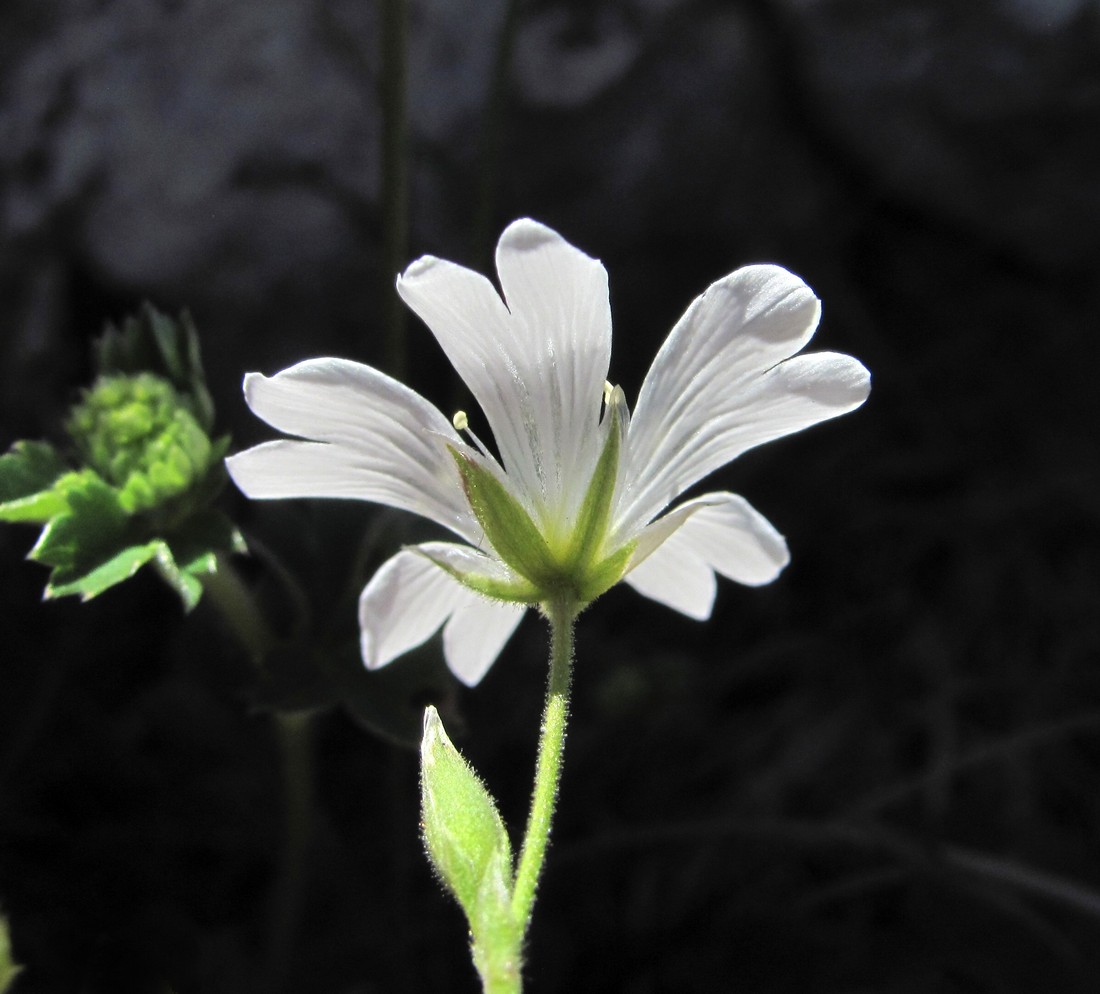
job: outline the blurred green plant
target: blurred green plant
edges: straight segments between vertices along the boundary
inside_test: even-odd
[[[13,981],[22,968],[13,961],[9,934],[6,920],[0,916],[0,994],[4,994],[10,987]]]
[[[0,460],[0,521],[44,526],[28,558],[52,568],[45,590],[46,599],[76,594],[86,601],[133,575],[149,563],[191,610],[204,592],[202,579],[216,573],[218,554],[245,550],[242,538],[228,518],[210,505],[227,480],[222,462],[230,437],[213,438],[214,411],[203,373],[196,329],[187,312],[172,320],[147,303],[119,328],[109,325],[95,347],[96,378],[71,411],[65,423],[67,441],[60,449],[43,441],[18,441]]]

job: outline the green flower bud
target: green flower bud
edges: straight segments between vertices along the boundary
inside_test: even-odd
[[[488,899],[505,907],[510,900],[511,854],[508,836],[493,799],[477,775],[449,739],[436,709],[430,705],[425,711],[421,755],[421,805],[423,834],[431,862],[442,880],[459,901],[473,924],[479,915],[479,905],[489,891]],[[492,879],[486,888],[486,875]]]
[[[120,503],[129,514],[161,506],[186,492],[204,478],[217,457],[215,447],[194,416],[185,400],[168,382],[152,374],[101,377],[72,411],[67,428],[86,463],[120,492]]]

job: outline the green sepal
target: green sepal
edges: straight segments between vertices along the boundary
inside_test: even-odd
[[[511,851],[508,835],[493,799],[477,775],[450,741],[436,709],[430,705],[424,712],[424,728],[421,746],[421,806],[423,835],[430,860],[436,872],[463,908],[476,940],[482,924],[496,922],[511,904]]]
[[[412,546],[408,549],[424,556],[468,588],[495,600],[532,605],[541,602],[545,595],[529,581],[522,577],[517,577],[514,582],[482,574],[457,569],[454,565],[435,555],[421,546]]]
[[[64,497],[52,491],[54,484],[68,469],[61,457],[51,445],[43,442],[18,441],[0,459],[0,521],[43,524],[66,507]]]
[[[585,572],[577,589],[578,601],[583,604],[590,603],[621,580],[633,555],[637,542],[633,541],[621,547]]]
[[[449,447],[459,470],[470,507],[493,547],[503,562],[532,583],[536,589],[544,592],[554,588],[560,581],[561,571],[540,531],[526,510],[490,470],[468,455]]]
[[[615,386],[609,398],[607,416],[610,420],[606,441],[581,505],[566,556],[566,563],[571,572],[578,569],[588,575],[588,565],[597,559],[604,547],[618,472],[623,430],[622,408],[625,404],[625,398],[621,387]]]

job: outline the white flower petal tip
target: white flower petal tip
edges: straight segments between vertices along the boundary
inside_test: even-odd
[[[789,549],[782,535],[742,497],[725,491],[706,495],[681,505],[649,526],[639,538],[638,553],[624,580],[639,592],[697,620],[710,618],[716,594],[715,572],[742,585],[759,586],[774,581],[790,561]]]
[[[741,268],[712,284],[693,304],[685,316],[691,315],[696,330],[702,332],[715,320],[724,333],[755,340],[763,347],[788,347],[785,358],[802,348],[812,337],[820,321],[821,303],[817,296],[801,278],[777,265],[759,264]]]
[[[566,250],[588,258],[585,254],[566,241],[559,233],[545,225],[529,218],[521,218],[510,223],[505,229],[498,242],[498,250],[515,251],[521,252],[534,250],[547,245],[561,246]]]
[[[401,287],[425,279],[430,279],[433,270],[437,271],[451,264],[445,262],[435,256],[425,255],[412,262],[396,279],[396,284],[400,292]]]
[[[444,654],[450,670],[465,684],[472,686],[480,682],[525,614],[524,606],[493,601],[463,585],[432,560],[469,561],[469,556],[481,556],[471,548],[447,543],[430,543],[398,552],[379,568],[360,596],[359,611],[362,656],[367,669],[378,669],[427,641],[443,626],[444,630]]]
[[[871,374],[865,366],[851,356],[828,352],[819,352],[794,357],[781,365],[786,389],[818,406],[824,419],[847,413],[860,407],[869,397],[871,386]]]

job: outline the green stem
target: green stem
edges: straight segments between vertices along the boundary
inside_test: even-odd
[[[276,639],[254,597],[237,572],[227,555],[218,554],[214,572],[202,576],[203,587],[208,601],[214,605],[233,634],[257,666],[261,665],[265,656],[275,645]]]
[[[304,875],[304,859],[311,829],[313,798],[312,769],[312,728],[309,714],[276,712],[273,716],[283,773],[284,831],[278,880],[270,923],[268,949],[269,991],[278,991],[287,970],[293,935],[297,921]],[[277,641],[259,605],[227,556],[219,555],[215,571],[203,577],[204,592],[259,670]]]
[[[305,858],[312,829],[313,789],[313,728],[309,713],[289,713],[277,712],[274,717],[282,764],[283,782],[284,832],[279,860],[279,871],[272,899],[268,936],[268,991],[282,990],[292,961],[293,942],[297,928],[305,876]]]
[[[541,728],[534,788],[528,822],[517,868],[512,900],[513,917],[524,935],[529,925],[537,887],[544,861],[560,778],[562,751],[567,720],[574,643],[573,632],[578,607],[570,600],[560,600],[543,605],[551,627],[551,648],[547,698]]]

